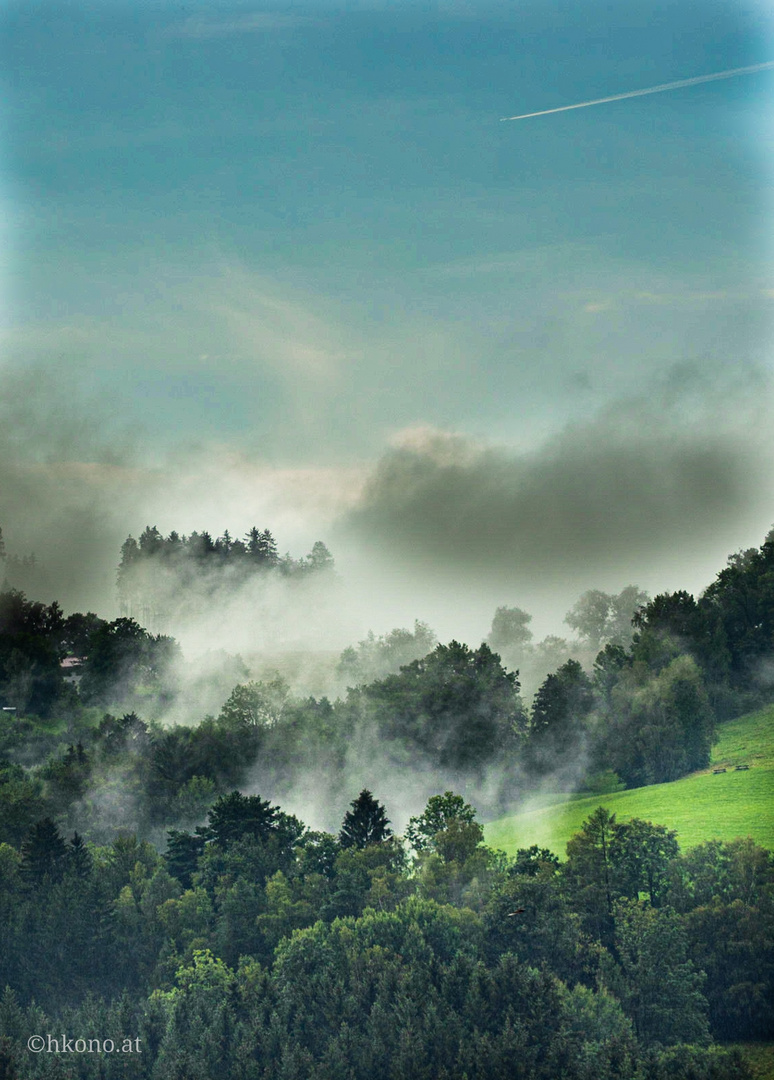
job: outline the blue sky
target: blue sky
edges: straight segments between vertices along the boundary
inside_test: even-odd
[[[30,502],[31,468],[48,468],[49,499],[63,465],[132,469],[133,497],[107,487],[75,499],[110,503],[113,531],[136,531],[155,512],[163,529],[238,526],[259,511],[275,513],[292,538],[307,539],[319,521],[342,539],[354,519],[358,544],[410,555],[418,534],[432,550],[437,523],[417,524],[379,485],[399,455],[413,454],[413,470],[466,469],[490,453],[510,461],[519,477],[494,491],[495,506],[574,437],[608,447],[659,396],[667,403],[646,422],[663,449],[689,428],[698,433],[669,466],[682,474],[709,430],[725,437],[711,468],[732,453],[724,477],[745,476],[748,460],[768,461],[769,444],[749,445],[750,428],[765,430],[774,282],[770,271],[772,71],[515,123],[499,118],[774,59],[770,8],[735,1],[611,2],[262,3],[26,2],[3,4],[2,192],[8,241],[2,279],[4,358],[6,456],[14,471],[6,487]],[[705,563],[761,538],[774,516],[756,475],[733,484],[723,521],[713,500],[698,501],[685,528],[702,546]],[[185,462],[221,460],[234,506],[192,493]],[[526,567],[543,541],[523,537],[491,553],[499,589],[516,559]],[[23,516],[8,494],[2,524],[21,546],[36,543],[42,519]],[[655,581],[678,535],[667,524],[650,542]],[[579,554],[567,546],[559,575],[576,586],[592,534]],[[681,515],[674,477],[658,497],[670,522]],[[706,462],[696,472],[696,490],[723,487]],[[637,528],[610,521],[610,537],[626,545]],[[546,520],[571,527],[548,490]],[[464,562],[465,531],[448,567]],[[656,465],[636,483],[658,485]],[[179,495],[160,497],[161,474]]]

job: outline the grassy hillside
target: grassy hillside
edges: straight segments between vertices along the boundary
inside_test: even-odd
[[[720,739],[714,748],[710,767],[677,781],[599,796],[575,797],[563,801],[561,795],[549,806],[544,796],[539,807],[489,823],[485,828],[486,843],[512,854],[518,849],[535,843],[547,847],[563,857],[567,840],[597,806],[604,805],[622,821],[635,816],[676,829],[681,847],[685,849],[711,838],[729,840],[739,836],[749,836],[769,848],[774,848],[774,705],[760,711],[724,724],[719,729]],[[736,765],[749,764],[749,771],[736,771]],[[727,772],[715,776],[712,769],[726,767]]]

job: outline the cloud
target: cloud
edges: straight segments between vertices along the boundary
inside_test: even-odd
[[[282,547],[297,556],[307,552],[332,521],[352,504],[364,480],[363,466],[283,465],[268,461],[266,451],[251,454],[225,442],[204,437],[164,447],[122,410],[122,402],[106,392],[87,392],[77,354],[64,351],[56,364],[48,361],[0,368],[0,524],[9,552],[19,558],[34,554],[39,568],[26,581],[15,582],[37,600],[57,600],[67,609],[95,610],[104,615],[116,614],[115,575],[121,544],[129,533],[136,535],[148,524],[157,524],[164,532],[208,529],[216,535],[227,528],[237,536],[254,524],[272,529]],[[31,333],[31,344],[42,346],[46,333]]]
[[[752,373],[733,388],[719,373],[705,374],[696,366],[682,365],[646,396],[614,402],[591,419],[571,424],[534,452],[517,453],[504,446],[482,444],[462,435],[426,427],[409,429],[380,460],[341,527],[377,556],[453,579],[554,586],[590,587],[596,576],[629,570],[640,579],[644,569],[669,562],[675,552],[722,556],[717,544],[743,545],[745,529],[766,529],[770,517],[772,449],[765,413],[766,390]]]

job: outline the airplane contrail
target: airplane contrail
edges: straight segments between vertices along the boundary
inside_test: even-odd
[[[674,81],[647,88],[622,93],[606,97],[520,115],[501,118],[501,121],[513,121],[587,107],[620,100],[662,92],[683,87],[696,85],[716,80],[754,73],[774,68],[774,60],[749,66],[726,70],[721,72]]]

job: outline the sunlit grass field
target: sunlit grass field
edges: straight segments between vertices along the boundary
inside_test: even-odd
[[[567,840],[580,829],[583,822],[597,806],[605,806],[621,820],[637,817],[664,825],[677,831],[679,843],[684,850],[712,838],[727,840],[747,835],[768,848],[774,848],[774,705],[721,725],[709,768],[673,782],[608,794],[566,799],[559,795],[551,806],[542,798],[540,807],[494,821],[484,826],[487,844],[513,854],[519,848],[536,844],[549,848],[563,858]],[[714,776],[712,769],[726,767],[727,772]],[[736,765],[749,764],[749,771],[736,771]]]

